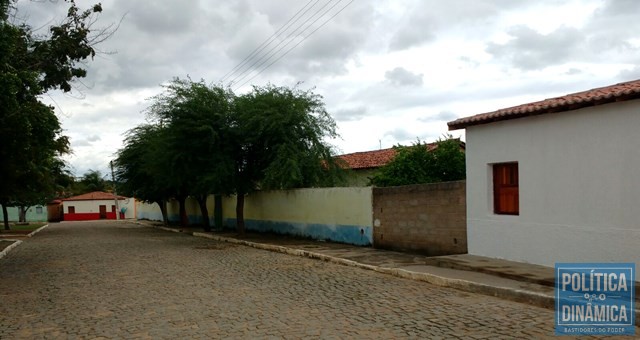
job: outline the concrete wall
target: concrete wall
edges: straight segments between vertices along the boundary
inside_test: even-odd
[[[640,183],[637,179],[640,167],[640,99],[628,102],[615,103],[568,112],[548,114],[470,127],[466,130],[467,148],[467,199],[468,243],[469,253],[552,266],[557,262],[633,262],[640,266],[640,228],[638,209],[640,198]],[[518,161],[519,167],[519,196],[520,212],[518,216],[497,215],[493,213],[491,163]]]
[[[136,205],[136,218],[157,221],[162,221],[162,213],[157,203],[145,203],[137,200]],[[186,203],[187,213],[190,223],[194,224],[198,224],[202,223],[202,218],[199,206],[196,200],[192,198],[187,198]],[[172,201],[167,204],[167,209],[168,217],[171,222],[179,222],[180,219],[179,214],[179,205],[177,201]],[[207,200],[207,205],[211,226],[214,222],[214,200],[213,196],[209,196]]]
[[[381,248],[410,251],[424,253],[430,255],[440,255],[467,253],[465,181],[452,182],[381,188],[373,188],[374,247]]]
[[[156,221],[162,221],[162,215],[160,209],[158,205],[154,203],[147,203],[137,200],[136,201],[136,218],[138,219]]]
[[[245,207],[244,214],[246,226],[248,230],[273,232],[359,245],[371,245],[373,230],[371,224],[372,208],[371,187],[361,188],[345,187],[343,188],[322,188],[259,192],[247,196],[245,200]],[[227,228],[235,228],[236,222],[236,216],[235,212],[236,202],[236,197],[224,197],[223,202],[223,217]],[[162,217],[158,205],[139,203],[137,207],[137,218],[161,221]],[[187,212],[192,223],[198,223],[200,219],[200,212],[195,200],[188,199]],[[178,221],[178,202],[172,202],[168,207],[168,214],[171,221]],[[208,203],[210,219],[213,222],[213,197],[209,197]]]
[[[260,192],[247,196],[245,203],[245,220],[248,230],[268,231],[329,240],[339,242],[360,245],[372,245],[371,211],[372,203],[371,188],[342,187],[340,188],[321,188]],[[235,225],[235,197],[227,198],[223,204],[223,216],[229,225]]]
[[[47,222],[47,206],[38,205],[37,206],[33,206],[28,209],[26,215],[26,222]],[[19,209],[16,207],[7,207],[8,220],[16,223],[19,219]],[[0,221],[4,220],[4,216],[0,207]]]

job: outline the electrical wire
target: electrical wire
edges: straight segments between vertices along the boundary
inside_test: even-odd
[[[257,47],[246,57],[230,71],[225,74],[219,81],[221,83],[230,76],[243,66],[251,59],[269,45],[270,45],[272,41],[282,33],[288,29],[288,27],[294,24],[298,21],[312,8],[317,4],[319,0],[311,0],[297,12],[282,26],[260,45]],[[315,2],[311,7],[307,8],[310,4],[315,1]],[[298,17],[298,16],[304,9],[304,12]],[[297,16],[298,18],[292,22]]]
[[[317,28],[299,42],[290,48],[283,54],[261,70],[255,75],[246,81],[236,88],[236,90],[240,88],[255,78],[262,73],[267,69],[280,60],[285,56],[291,51],[324,26],[335,17],[347,8],[347,7],[356,0],[351,0],[343,7],[337,12],[324,22]]]
[[[339,0],[332,6],[318,17],[310,24],[305,27],[301,30],[303,26],[313,19],[330,4],[336,0],[329,0],[309,18],[303,23],[297,27],[285,38],[266,52],[266,54],[255,61],[244,71],[238,75],[229,82],[231,84],[240,82],[248,76],[254,70],[254,66],[259,65],[255,68],[261,67],[263,65],[276,54],[282,50],[296,38],[299,37],[316,22],[343,0]],[[283,47],[279,47],[287,41],[288,41]],[[292,38],[293,34],[296,36]]]

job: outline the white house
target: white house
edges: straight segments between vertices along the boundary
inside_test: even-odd
[[[636,80],[459,119],[448,123],[450,130],[466,129],[467,201],[468,253],[550,266],[557,262],[634,262],[640,267],[640,99],[640,80]]]
[[[62,200],[63,204],[63,220],[68,221],[93,220],[106,219],[116,219],[116,210],[120,213],[119,219],[130,218],[135,218],[135,199],[122,196],[117,196],[118,203],[116,207],[116,196],[111,193],[97,191],[67,198]]]

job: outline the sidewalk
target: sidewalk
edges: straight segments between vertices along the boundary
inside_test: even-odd
[[[281,235],[254,233],[248,233],[242,237],[235,232],[225,231],[204,232],[199,228],[170,228],[161,226],[158,222],[138,221],[138,223],[164,230],[183,233],[246,246],[293,255],[307,257],[375,271],[415,280],[427,282],[436,285],[476,293],[488,295],[547,308],[554,308],[554,269],[549,267],[464,254],[432,257],[379,249],[290,237]]]

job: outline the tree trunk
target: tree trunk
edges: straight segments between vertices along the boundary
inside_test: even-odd
[[[4,225],[4,230],[10,230],[8,218],[8,213],[7,208],[5,204],[2,204],[3,219]]]
[[[156,202],[158,204],[161,211],[164,226],[168,226],[168,222],[167,207],[166,202],[165,200],[161,200]]]
[[[18,216],[19,222],[20,223],[26,223],[26,214],[29,207],[20,206],[19,208],[18,206],[19,218]]]
[[[237,231],[240,235],[244,235],[245,233],[244,209],[244,204],[245,196],[246,195],[238,193],[237,196],[236,213]]]
[[[201,212],[203,222],[203,228],[205,232],[210,232],[211,228],[208,214],[207,201],[207,195],[197,195],[196,198],[198,202]]]
[[[189,222],[186,210],[186,197],[179,197],[178,200],[179,200],[180,220],[181,227],[185,228],[189,226]]]
[[[218,194],[214,196],[214,207],[215,229],[217,230],[223,230],[223,216],[222,199],[222,195]]]

